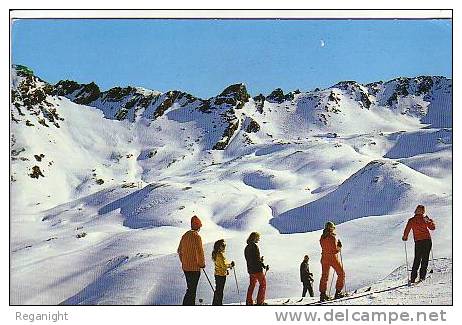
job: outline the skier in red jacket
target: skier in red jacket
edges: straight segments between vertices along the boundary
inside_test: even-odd
[[[415,243],[415,251],[410,282],[414,283],[417,277],[417,273],[420,265],[419,277],[420,275],[420,281],[425,280],[426,276],[429,259],[429,255],[432,247],[432,242],[429,230],[435,230],[435,222],[426,215],[424,217],[425,211],[425,207],[422,205],[418,205],[415,210],[414,216],[408,220],[402,239],[403,241],[407,241],[410,230],[412,229]]]

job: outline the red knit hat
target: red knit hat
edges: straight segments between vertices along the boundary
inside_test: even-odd
[[[201,228],[202,226],[201,220],[195,215],[191,218],[191,227],[193,230],[197,230]]]

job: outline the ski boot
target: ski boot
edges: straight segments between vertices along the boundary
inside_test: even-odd
[[[340,299],[346,297],[346,294],[340,291],[336,291],[334,298],[335,299]]]
[[[321,292],[320,297],[320,302],[323,302],[331,300],[331,296],[330,298],[326,293]]]

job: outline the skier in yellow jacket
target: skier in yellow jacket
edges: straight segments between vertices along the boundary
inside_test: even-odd
[[[221,239],[215,242],[212,254],[212,258],[215,264],[215,278],[216,288],[214,294],[212,305],[222,305],[223,296],[223,292],[226,280],[226,276],[228,275],[228,269],[234,267],[234,261],[227,263],[226,259],[224,254],[226,246],[224,239]]]
[[[183,305],[195,305],[195,302],[197,286],[200,276],[201,268],[205,268],[205,260],[201,237],[200,238],[199,232],[202,225],[201,220],[196,216],[191,217],[191,230],[187,231],[182,237],[177,251],[180,259],[187,283],[187,290],[183,299]]]

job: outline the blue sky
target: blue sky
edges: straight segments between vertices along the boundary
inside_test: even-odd
[[[246,84],[251,95],[266,94],[278,87],[288,91],[296,89],[309,90],[318,87],[323,88],[342,80],[355,80],[362,83],[391,79],[398,76],[439,75],[451,77],[452,63],[452,22],[448,20],[82,20],[30,20],[15,20],[12,26],[12,63],[28,65],[42,79],[54,83],[62,79],[69,79],[84,83],[94,81],[104,90],[117,86],[138,86],[163,91],[179,89],[204,98],[214,96],[233,83],[242,82]]]

